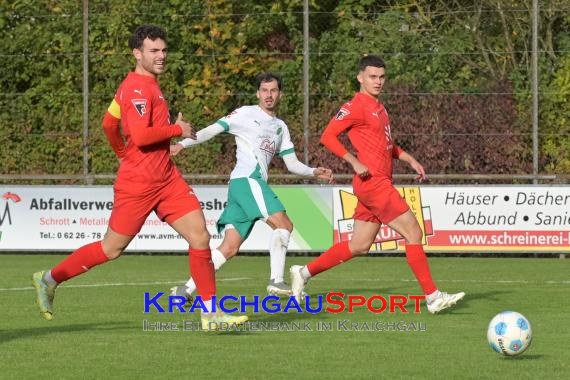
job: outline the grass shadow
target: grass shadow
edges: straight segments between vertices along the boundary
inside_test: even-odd
[[[475,311],[469,312],[465,312],[470,309],[469,302],[483,299],[489,301],[493,301],[500,300],[505,297],[501,295],[512,293],[511,291],[503,290],[493,290],[495,291],[484,292],[480,292],[466,293],[465,297],[461,300],[454,306],[437,314],[475,314]],[[422,304],[425,305],[425,300]]]
[[[131,322],[107,322],[103,323],[90,323],[69,325],[57,326],[50,326],[10,330],[0,330],[0,344],[3,344],[13,340],[30,338],[43,337],[51,334],[77,332],[100,330],[102,331],[121,330],[134,328],[136,326]],[[137,323],[136,327],[140,327]]]
[[[501,295],[514,293],[513,291],[503,290],[495,290],[491,291],[485,292],[480,292],[466,293],[464,300],[475,300],[484,299],[490,301],[498,301],[505,298]]]
[[[503,357],[503,360],[515,360],[519,361],[523,360],[539,360],[543,359],[545,355],[537,354],[520,354],[522,355],[514,356],[508,356]]]

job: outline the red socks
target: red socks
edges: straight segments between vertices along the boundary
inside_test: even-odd
[[[68,280],[85,272],[91,268],[104,263],[110,259],[104,254],[101,240],[79,248],[51,270],[51,274],[53,278],[58,284]],[[209,300],[216,293],[215,274],[214,267],[211,260],[211,254],[210,249],[199,250],[189,249],[189,259],[191,275],[195,282],[199,293],[204,301]]]
[[[215,272],[211,257],[211,252],[209,248],[200,250],[189,248],[189,261],[191,277],[192,277],[196,285],[197,291],[203,301],[207,301],[211,299],[212,296],[216,294]]]
[[[431,276],[426,255],[421,244],[406,244],[405,248],[406,252],[406,257],[409,264],[425,294],[430,294],[436,291],[437,288]],[[312,277],[331,268],[349,260],[354,257],[350,251],[348,241],[344,241],[336,244],[316,259],[307,265],[307,268]]]
[[[68,280],[85,272],[91,268],[104,263],[110,259],[104,254],[101,241],[97,241],[83,246],[75,251],[51,270],[51,276],[58,284]]]
[[[327,270],[349,260],[353,258],[353,256],[349,248],[349,241],[343,241],[332,246],[332,247],[317,258],[307,265],[307,269],[312,276]]]
[[[406,257],[409,265],[414,273],[416,278],[426,295],[436,292],[437,288],[431,276],[426,255],[421,244],[406,244],[405,248],[406,252]]]

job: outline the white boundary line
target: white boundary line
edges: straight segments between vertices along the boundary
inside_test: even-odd
[[[469,279],[459,280],[454,280],[436,279],[437,282],[462,283],[504,284],[537,284],[560,285],[570,285],[570,280],[566,280],[556,281],[552,280],[542,281],[515,280],[473,280]],[[144,282],[118,283],[85,284],[81,285],[61,285],[65,288],[86,288],[109,287],[134,286],[165,285],[180,284],[184,281],[182,280],[178,281],[166,281]],[[357,281],[366,282],[418,282],[414,279],[401,279],[397,280],[391,279],[366,279],[360,278],[356,279],[342,278],[337,278],[336,281],[357,282]],[[251,280],[254,278],[248,277],[236,277],[232,278],[218,279],[215,281],[222,282],[240,281],[247,280]],[[7,288],[0,288],[0,292],[15,291],[25,291],[35,289],[31,286],[29,287]],[[319,282],[328,280],[322,279],[315,279]]]

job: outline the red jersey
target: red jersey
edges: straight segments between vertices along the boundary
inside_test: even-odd
[[[115,96],[115,100],[120,107],[120,117],[126,142],[117,179],[132,182],[155,183],[169,179],[177,170],[169,155],[170,138],[182,135],[182,128],[178,125],[169,123],[169,112],[167,104],[156,79],[152,77],[130,72],[120,86]]]
[[[358,92],[351,101],[345,103],[329,123],[322,135],[320,140],[323,145],[337,156],[342,157],[348,152],[337,138],[342,132],[346,131],[353,146],[356,150],[358,160],[368,167],[370,174],[377,177],[382,177],[392,180],[392,158],[398,158],[402,151],[392,140],[391,135],[389,117],[382,103],[364,93]]]

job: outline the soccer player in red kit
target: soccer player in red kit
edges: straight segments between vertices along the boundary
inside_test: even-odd
[[[407,162],[416,172],[420,181],[426,179],[424,167],[416,160],[393,142],[388,115],[382,103],[377,99],[386,80],[384,63],[378,56],[370,55],[360,59],[358,66],[359,71],[357,78],[360,84],[360,90],[351,101],[345,103],[328,125],[321,137],[321,143],[329,150],[349,163],[354,170],[353,189],[358,201],[354,215],[354,231],[350,241],[337,243],[319,257],[306,266],[291,266],[292,293],[300,301],[306,283],[311,277],[349,260],[355,256],[367,254],[382,224],[387,225],[404,237],[407,260],[426,296],[428,310],[432,313],[436,313],[451,306],[464,297],[465,293],[449,294],[438,290],[431,276],[427,259],[422,246],[423,233],[413,213],[393,185],[392,178],[392,160],[397,159]],[[345,131],[358,154],[356,158],[338,141],[338,136]]]
[[[205,219],[198,200],[170,158],[170,138],[178,136],[196,138],[195,130],[179,114],[175,124],[170,124],[168,107],[157,80],[157,76],[164,72],[167,54],[166,33],[162,28],[152,25],[143,25],[136,30],[128,41],[136,61],[135,71],[129,73],[120,86],[103,122],[104,129],[110,144],[121,161],[114,187],[114,204],[107,232],[102,240],[81,247],[49,271],[34,272],[33,280],[41,315],[48,320],[53,320],[53,300],[57,285],[83,273],[93,267],[119,257],[142,227],[149,214],[154,211],[160,219],[169,223],[189,244],[189,262],[191,274],[196,281],[197,289],[207,309],[212,310],[212,297],[216,291],[215,277],[209,245],[210,236],[206,228]],[[202,312],[202,324],[205,329],[216,329],[220,322],[242,323],[248,320],[246,316],[232,316],[221,313]],[[124,142],[119,127],[119,119],[123,121]]]

